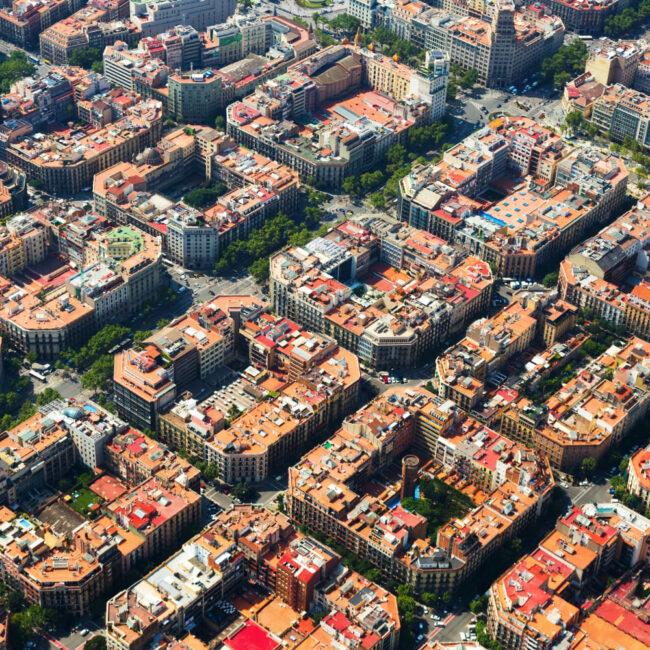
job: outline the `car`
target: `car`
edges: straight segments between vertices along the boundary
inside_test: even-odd
[[[89,630],[85,628],[81,630],[80,630],[79,634],[84,637],[88,635],[89,631]]]
[[[229,489],[227,488],[223,488],[222,491],[222,493],[227,495],[228,493],[229,495]]]
[[[588,481],[586,480],[582,480],[579,484],[579,486],[583,487],[588,485]]]
[[[70,397],[69,400],[72,404],[73,403],[76,401],[76,398],[72,397]]]
[[[608,491],[608,492],[610,495],[614,495],[615,494],[615,490],[612,488],[611,487]]]
[[[569,488],[569,484],[565,481],[564,481],[560,483],[561,487],[565,489]]]

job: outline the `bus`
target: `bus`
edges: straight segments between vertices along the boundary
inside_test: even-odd
[[[27,57],[29,62],[35,65],[39,65],[39,61],[37,57],[33,55],[28,55],[28,57]]]
[[[40,373],[34,370],[30,370],[29,373],[31,376],[44,383],[46,382],[46,377]]]

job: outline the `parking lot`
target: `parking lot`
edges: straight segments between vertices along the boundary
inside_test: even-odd
[[[235,408],[240,412],[247,412],[258,402],[258,398],[253,393],[254,389],[248,383],[243,381],[236,375],[231,375],[228,382],[224,377],[224,382],[221,387],[216,389],[211,397],[206,400],[223,413],[228,414]]]

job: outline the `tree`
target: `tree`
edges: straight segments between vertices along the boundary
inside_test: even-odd
[[[42,406],[51,402],[57,399],[60,399],[61,397],[60,393],[55,389],[48,386],[39,393],[36,400],[36,404],[39,406]]]
[[[358,179],[354,176],[349,176],[344,178],[342,185],[342,189],[347,193],[351,195],[357,195],[359,191]]]
[[[593,122],[587,122],[584,126],[585,129],[587,134],[591,139],[595,138],[599,131],[599,128],[597,124]]]
[[[446,94],[446,102],[450,102],[456,99],[457,95],[458,89],[457,85],[453,82],[450,81],[448,84]]]
[[[241,482],[238,483],[232,488],[231,493],[234,497],[238,498],[241,501],[249,501],[254,494],[254,491],[251,485]]]
[[[151,330],[139,330],[134,333],[133,341],[134,345],[138,346],[142,344],[144,340],[150,337],[152,333]]]
[[[170,321],[168,318],[167,318],[162,317],[157,323],[157,329],[161,329],[169,325]]]
[[[586,44],[581,40],[576,38],[569,46],[561,46],[557,52],[543,60],[541,68],[543,78],[546,82],[553,81],[556,89],[559,90],[563,88],[566,82],[584,72],[588,52]]]
[[[459,82],[460,85],[463,89],[468,90],[472,88],[477,83],[478,79],[478,73],[475,69],[471,68],[466,71],[461,78]]]
[[[187,205],[196,209],[201,210],[213,205],[219,197],[226,193],[227,187],[224,183],[217,181],[212,186],[208,187],[195,188],[186,194],[183,198],[183,202]]]
[[[206,479],[210,481],[213,481],[217,479],[219,475],[219,469],[217,465],[213,463],[208,463],[203,473]]]
[[[114,362],[113,357],[109,355],[104,355],[96,360],[88,371],[83,374],[81,378],[81,384],[83,388],[96,392],[106,390],[108,381],[112,377]]]
[[[104,636],[100,634],[98,634],[85,643],[84,650],[106,650],[106,640]]]
[[[13,50],[5,60],[0,65],[0,89],[2,93],[9,93],[13,83],[25,77],[32,75],[34,71],[34,66],[28,60],[25,52],[18,50]]]
[[[380,210],[385,208],[386,202],[383,193],[380,192],[376,192],[371,195],[370,200],[371,205],[375,208]]]
[[[581,111],[576,110],[567,114],[565,121],[566,126],[573,132],[577,131],[580,127],[583,121],[583,117]]]
[[[595,459],[591,457],[588,457],[583,459],[581,464],[581,468],[586,477],[590,477],[596,469],[596,463]]]
[[[329,28],[337,33],[344,32],[351,33],[357,31],[360,25],[360,21],[356,18],[346,13],[339,14],[329,22]]]
[[[93,64],[100,64],[103,71],[103,53],[97,48],[86,48],[82,49],[77,49],[72,51],[68,57],[68,64],[72,66],[76,66],[91,70]]]
[[[217,131],[224,132],[226,127],[225,119],[222,115],[218,115],[215,120],[215,128]]]
[[[257,260],[251,264],[248,268],[249,272],[258,283],[263,284],[269,279],[270,271],[269,261],[268,257],[264,257]]]
[[[35,351],[31,350],[25,355],[25,359],[31,364],[35,363],[37,360],[37,355]]]
[[[551,288],[557,285],[559,276],[559,273],[556,271],[549,273],[545,275],[542,281],[543,286],[547,288]]]
[[[488,598],[485,593],[472,601],[469,606],[472,613],[476,614],[487,611]]]

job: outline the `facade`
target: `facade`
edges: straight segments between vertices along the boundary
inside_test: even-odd
[[[608,87],[598,99],[594,102],[591,121],[602,131],[607,131],[615,141],[621,142],[628,135],[646,149],[650,146],[650,135],[648,135],[648,124],[650,120],[650,114],[648,96],[641,92],[625,87],[620,84],[615,84]]]
[[[5,152],[8,163],[26,172],[30,178],[39,179],[49,191],[62,194],[72,194],[92,185],[94,175],[114,163],[134,156],[159,139],[162,127],[162,112],[160,103],[155,101],[144,101],[127,110],[126,116],[104,128],[77,129],[64,135],[52,133],[42,138],[27,137],[8,145]],[[101,145],[96,142],[99,138]]]
[[[176,386],[173,375],[173,368],[154,346],[148,346],[145,351],[139,353],[132,349],[116,354],[114,362],[114,374],[113,378],[115,403],[118,413],[139,428],[155,429],[158,413],[176,398]]]
[[[560,264],[559,283],[560,294],[564,299],[580,308],[591,310],[597,315],[617,325],[625,326],[631,334],[647,336],[648,324],[646,305],[647,301],[647,283],[643,280],[626,293],[620,288],[635,273],[643,273],[647,267],[647,257],[645,253],[648,237],[647,227],[648,219],[648,197],[644,197],[636,206],[598,233],[575,248]]]
[[[295,457],[324,437],[327,431],[353,407],[358,396],[360,377],[359,360],[352,354],[337,347],[332,353],[315,365],[313,369],[281,388],[277,397],[259,403],[246,413],[240,415],[226,428],[216,432],[206,442],[204,452],[206,461],[219,467],[219,476],[225,483],[256,482],[271,476],[275,470],[286,466],[286,459]]]
[[[289,471],[288,508],[290,516],[338,542],[374,564],[387,576],[409,585],[417,592],[454,591],[480,567],[494,551],[522,526],[529,525],[540,513],[552,490],[549,468],[541,461],[508,464],[516,457],[513,445],[470,418],[460,417],[451,403],[437,398],[423,389],[395,389],[384,394],[344,421],[341,429],[324,444],[312,450]],[[363,487],[375,472],[414,446],[445,467],[458,470],[466,481],[477,481],[492,494],[487,505],[477,507],[461,521],[451,522],[439,529],[435,547],[426,539],[426,520],[397,506],[386,505],[396,493],[392,485],[378,496],[364,493]],[[479,446],[510,445],[505,464],[499,467],[481,453],[476,452]],[[530,490],[522,491],[513,486],[511,471],[526,477]]]
[[[127,23],[123,19],[128,17],[128,0],[119,0],[113,3],[99,4],[90,4],[72,15],[52,25],[40,33],[39,38],[41,56],[57,65],[64,65],[68,63],[68,58],[73,51],[90,47],[102,50],[105,45],[111,44],[117,40],[134,40],[139,37],[134,26]]]
[[[82,270],[68,279],[66,284],[69,293],[93,309],[96,326],[101,329],[107,322],[123,321],[130,315],[138,312],[145,303],[149,302],[163,283],[162,250],[160,238],[151,236],[133,227],[119,226],[108,230],[87,241],[84,247],[84,264]]]
[[[649,344],[633,336],[625,345],[612,347],[569,381],[538,408],[526,398],[519,398],[504,412],[501,421],[501,432],[510,438],[525,442],[547,458],[554,468],[565,471],[577,466],[587,457],[592,457],[599,461],[639,422],[646,416],[649,402],[644,378],[647,372]]]
[[[332,46],[290,67],[286,75],[264,83],[242,101],[231,104],[227,110],[228,134],[240,143],[293,168],[304,178],[312,177],[322,184],[340,186],[345,176],[363,172],[394,143],[403,141],[410,127],[437,119],[442,115],[448,75],[447,56],[438,51],[430,53],[427,60],[429,68],[417,71],[357,45],[342,44]],[[295,121],[318,106],[329,118],[328,123],[318,126],[317,139],[302,136]],[[357,120],[370,125],[370,134],[360,133]],[[361,89],[362,83],[372,89],[370,93]],[[372,105],[383,106],[381,111],[375,110]]]
[[[624,201],[628,175],[625,166],[619,158],[590,149],[577,151],[551,131],[524,117],[503,117],[499,118],[446,152],[440,164],[414,167],[400,182],[397,208],[400,219],[433,233],[451,243],[457,244],[491,265],[503,277],[531,278],[538,269],[554,262],[584,238],[585,233],[597,223],[602,223]],[[501,182],[508,187],[503,198],[492,202],[481,196],[490,185],[500,186]],[[522,180],[513,183],[513,176]]]
[[[351,351],[370,367],[391,368],[411,365],[486,309],[490,300],[492,285],[491,272],[487,264],[434,236],[405,225],[396,225],[377,218],[363,224],[345,223],[303,247],[288,249],[271,258],[270,296],[272,305],[280,313],[315,332],[326,334]],[[350,287],[361,282],[362,292],[353,294]],[[401,289],[402,283],[410,283],[408,292]]]
[[[611,0],[607,2],[581,2],[574,0],[544,0],[544,4],[553,14],[561,19],[567,30],[575,33],[595,36],[602,33],[606,19],[610,16],[623,10],[629,4],[623,0]]]
[[[650,453],[647,448],[642,448],[632,455],[628,464],[628,477],[627,488],[629,492],[640,498],[646,508],[650,507]]]
[[[129,2],[131,19],[143,36],[153,36],[179,25],[190,25],[198,31],[205,31],[208,26],[223,22],[234,13],[236,4],[233,0],[175,0],[171,2],[163,2],[156,0],[148,0],[142,1],[133,0]]]
[[[566,515],[557,520],[556,527],[531,554],[525,555],[490,587],[486,631],[504,648],[534,647],[542,649],[565,646],[576,650],[582,647],[603,647],[603,640],[631,648],[642,648],[644,637],[633,599],[631,585],[637,584],[645,570],[638,552],[644,553],[650,529],[650,521],[620,504],[592,503],[571,507]],[[570,585],[581,587],[604,574],[615,564],[627,569],[638,565],[633,574],[626,572],[583,617]]]

